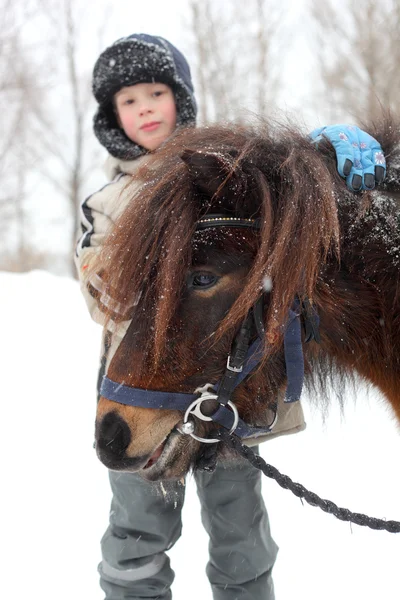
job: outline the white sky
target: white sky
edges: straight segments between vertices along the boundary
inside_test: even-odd
[[[1,598],[17,600],[36,598],[43,600],[101,600],[103,595],[98,584],[99,541],[107,525],[110,495],[106,468],[98,461],[92,447],[95,411],[95,387],[101,329],[90,318],[76,282],[39,271],[25,275],[0,273],[0,311],[3,316],[0,361],[2,369],[2,432],[0,438],[2,462],[2,489],[0,497]],[[306,398],[304,404],[308,426],[305,432],[262,444],[262,457],[279,469],[321,496],[332,500],[340,506],[381,518],[400,520],[399,432],[380,398],[359,385],[355,407],[350,392],[344,421],[334,408],[325,427],[319,415],[311,411]],[[400,535],[352,526],[301,502],[274,482],[264,478],[263,494],[270,516],[273,534],[280,548],[274,575],[277,600],[399,600],[398,572],[400,555]],[[169,554],[177,576],[173,586],[173,600],[212,600],[204,570],[207,559],[207,539],[200,522],[199,507],[193,484],[189,481],[183,516],[183,536]]]

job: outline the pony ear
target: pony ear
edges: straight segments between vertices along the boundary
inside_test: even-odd
[[[198,188],[204,193],[211,197],[220,197],[232,192],[245,194],[247,186],[246,177],[240,168],[235,163],[235,158],[229,153],[220,153],[204,152],[188,149],[181,154],[181,158],[186,165],[193,183]]]

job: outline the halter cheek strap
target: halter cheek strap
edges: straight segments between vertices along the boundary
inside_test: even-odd
[[[262,357],[263,343],[259,337],[248,347],[249,329],[249,316],[245,321],[233,345],[232,353],[228,358],[227,365],[224,375],[220,381],[214,385],[208,384],[193,394],[185,393],[158,391],[131,387],[114,381],[104,376],[100,391],[100,395],[112,401],[129,406],[138,407],[185,411],[184,425],[189,421],[188,413],[203,420],[212,421],[230,430],[234,427],[235,432],[240,438],[256,437],[270,432],[276,422],[276,405],[273,421],[266,427],[250,426],[238,417],[236,408],[230,400],[232,393],[258,366]],[[304,376],[304,363],[301,339],[301,328],[299,303],[289,313],[289,318],[284,336],[284,347],[287,376],[287,388],[284,402],[294,402],[299,400],[301,395]],[[216,411],[210,416],[204,415],[201,411],[201,402],[210,399],[218,401],[219,405]],[[192,431],[181,431],[195,436]],[[246,350],[243,356],[244,348],[247,344]],[[193,408],[187,413],[193,404]]]
[[[218,392],[219,384],[204,386],[203,390],[193,394],[172,392],[158,391],[132,387],[116,382],[105,376],[102,381],[100,392],[101,396],[115,402],[134,407],[186,411],[195,401],[213,399],[219,400]],[[256,340],[249,349],[245,364],[236,381],[235,388],[246,378],[259,362],[262,344],[261,340]],[[214,422],[230,430],[235,420],[234,412],[227,407],[228,401],[224,404],[220,403],[218,408],[214,414],[206,419]],[[266,427],[254,427],[246,424],[240,417],[235,428],[235,433],[243,438],[250,437],[270,432],[275,422]],[[201,418],[202,412],[192,410],[194,415]]]

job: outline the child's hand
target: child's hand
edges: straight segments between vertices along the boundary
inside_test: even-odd
[[[386,161],[380,144],[373,137],[356,126],[340,124],[315,129],[310,134],[311,139],[317,144],[324,138],[330,142],[336,151],[338,173],[346,180],[347,187],[353,191],[370,190],[375,187],[375,183],[380,184],[384,180],[386,172]]]

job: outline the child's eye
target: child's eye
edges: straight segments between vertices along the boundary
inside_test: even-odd
[[[153,94],[155,97],[158,97],[162,95],[163,93],[164,95],[164,91],[160,90],[155,91]]]
[[[132,99],[128,99],[124,101],[124,105],[129,105],[134,103],[134,100]]]

